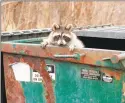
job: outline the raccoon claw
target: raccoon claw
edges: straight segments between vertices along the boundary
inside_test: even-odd
[[[69,49],[71,51],[72,51],[76,48],[74,46],[70,46]]]
[[[46,47],[48,43],[44,42],[46,43],[41,43],[41,47],[43,48],[47,48]]]

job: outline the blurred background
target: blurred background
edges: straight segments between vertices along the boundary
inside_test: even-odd
[[[13,31],[17,30],[34,29],[45,28],[52,27],[50,26],[54,23],[65,24],[71,23],[75,26],[77,27],[91,25],[101,25],[106,24],[121,25],[125,25],[125,2],[123,1],[104,1],[106,2],[101,1],[87,2],[88,1],[82,2],[51,2],[47,1],[41,2],[32,2],[34,1],[26,2],[14,2],[10,1],[12,2],[3,2],[2,4],[1,17],[2,27],[2,31]]]

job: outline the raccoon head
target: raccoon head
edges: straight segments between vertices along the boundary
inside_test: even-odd
[[[72,38],[71,31],[73,26],[71,25],[73,24],[69,24],[65,26],[60,25],[56,24],[55,23],[52,27],[53,39],[54,44],[58,46],[67,46],[71,40]]]

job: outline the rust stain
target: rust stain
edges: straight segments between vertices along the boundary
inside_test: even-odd
[[[11,64],[14,63],[14,60],[12,56],[9,56],[8,58],[9,62],[7,63]]]
[[[8,64],[9,64],[10,61],[12,64],[13,61],[11,57],[9,58],[8,59],[8,55],[4,54],[3,57],[4,57],[4,61],[7,61],[5,62],[4,62],[4,66],[5,80],[6,93],[7,97],[7,103],[27,103],[25,101],[25,97],[23,91],[23,90],[19,82],[17,81],[16,80],[14,76],[14,74],[12,70],[12,68],[10,68]]]
[[[55,100],[53,88],[52,81],[50,77],[48,72],[47,72],[45,68],[46,68],[46,66],[45,61],[39,58],[24,57],[24,62],[28,63],[32,68],[33,69],[40,73],[41,77],[42,75],[43,80],[43,84],[45,89],[46,95],[46,99],[47,103],[55,103]]]
[[[48,72],[47,72],[45,68],[46,68],[46,65],[44,60],[42,60],[39,58],[24,57],[22,58],[24,58],[24,62],[29,64],[32,68],[33,69],[40,73],[40,75],[41,75],[43,79],[43,83],[46,93],[46,97],[47,103],[55,103],[55,100],[53,88],[52,81],[50,77]]]
[[[21,62],[25,62],[25,61],[21,56],[20,61]]]
[[[120,80],[121,79],[122,71],[115,70],[115,71],[110,70],[105,68],[102,68],[101,71],[102,72],[111,76],[115,77],[117,79],[115,80]]]
[[[38,57],[49,58],[60,61],[65,61],[77,63],[87,64],[92,65],[96,65],[96,61],[98,60],[102,60],[102,59],[107,57],[109,58],[114,54],[119,54],[122,52],[118,51],[120,52],[112,51],[97,50],[91,49],[80,49],[82,50],[78,49],[77,51],[77,49],[72,52],[70,52],[68,48],[52,47],[47,47],[46,49],[42,49],[40,46],[26,45],[25,46],[21,44],[16,44],[16,52],[14,52],[13,45],[12,47],[13,43],[5,44],[3,42],[2,47],[2,51],[4,52],[11,53],[20,54],[20,51],[24,51],[24,54],[22,55],[26,55]],[[85,53],[85,57],[81,57],[80,60],[78,60],[71,58],[73,59],[69,58],[63,59],[60,58],[56,59],[58,58],[54,58],[54,55],[58,53],[58,54],[62,54],[71,55],[75,53],[76,53],[76,52],[80,54],[81,54]]]
[[[2,49],[6,51],[7,53],[10,49],[11,51],[11,46],[7,44],[3,46],[2,45]]]
[[[41,63],[40,72],[43,78],[44,85],[47,93],[46,97],[47,103],[55,103],[55,100],[53,88],[52,81],[50,77],[48,72],[47,72],[45,68],[46,68],[46,66],[45,61],[41,61]]]
[[[46,65],[44,60],[40,58],[36,57],[38,58],[34,57],[36,58],[32,57],[26,56],[17,57],[11,54],[6,54],[6,57],[10,57],[7,59],[10,61],[7,61],[13,63],[17,62],[21,62],[26,63],[32,67],[31,69],[33,69],[40,73],[41,77],[42,75],[43,80],[43,84],[45,89],[46,95],[46,99],[47,103],[55,103],[54,91],[53,88],[52,81],[50,77],[48,72],[46,70]]]

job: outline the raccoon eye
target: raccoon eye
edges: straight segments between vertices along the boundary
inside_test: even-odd
[[[58,36],[56,36],[54,37],[54,41],[55,41],[59,40],[60,36],[59,34]]]
[[[65,36],[63,36],[64,40],[67,42],[69,42],[71,39],[69,37]]]

